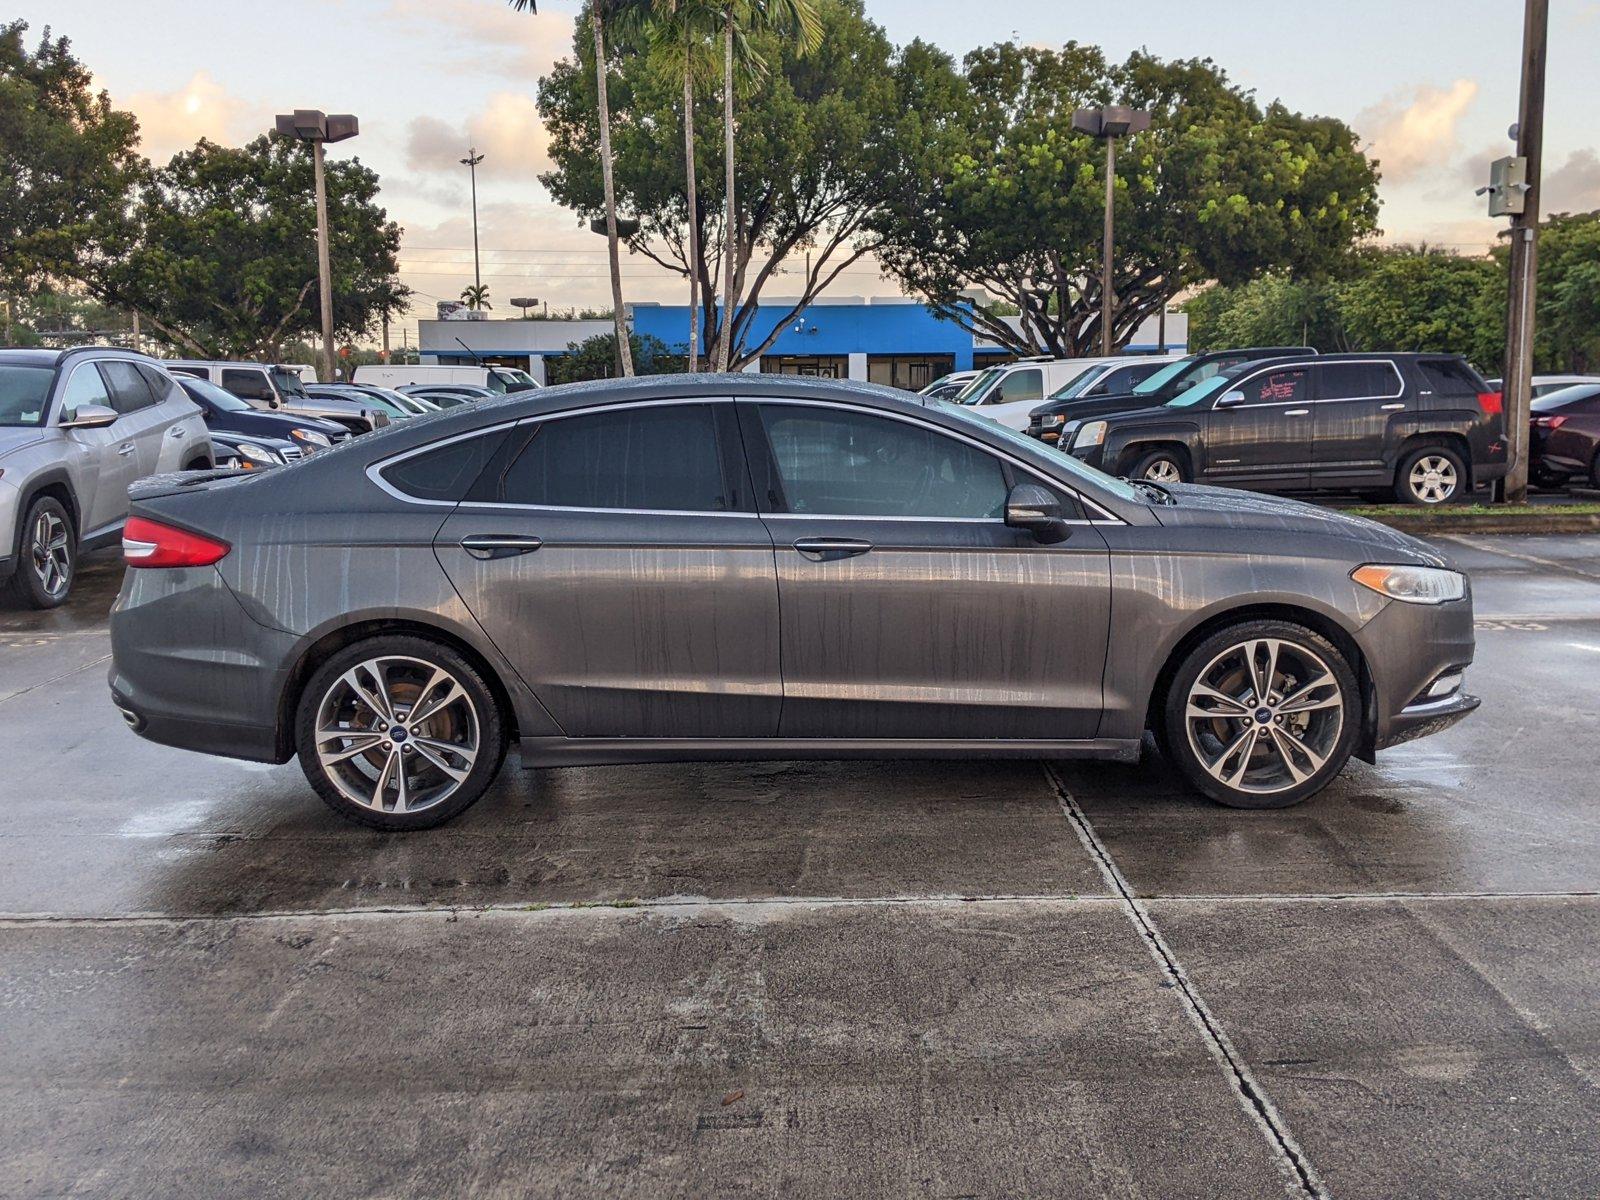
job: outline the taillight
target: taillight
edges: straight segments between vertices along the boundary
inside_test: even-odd
[[[135,516],[128,518],[123,530],[122,547],[128,567],[147,568],[195,567],[214,564],[225,556],[231,548],[227,543],[196,534],[146,518]]]
[[[1534,426],[1550,430],[1559,429],[1567,420],[1566,415],[1557,415],[1553,416],[1535,416],[1532,422]]]
[[[1500,415],[1503,410],[1502,392],[1483,392],[1476,396],[1481,409],[1487,415]]]

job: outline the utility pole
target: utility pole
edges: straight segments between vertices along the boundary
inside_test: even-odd
[[[1072,119],[1073,130],[1104,140],[1106,149],[1103,249],[1100,286],[1101,296],[1100,342],[1102,356],[1112,356],[1114,348],[1113,318],[1114,308],[1113,272],[1114,250],[1115,139],[1148,129],[1151,118],[1150,112],[1122,106],[1109,106],[1104,108],[1085,108],[1076,110]]]
[[[135,309],[132,313],[132,348],[135,353],[142,353],[141,318],[139,312]]]
[[[278,135],[312,143],[315,203],[317,226],[316,236],[323,349],[321,374],[323,382],[335,382],[335,357],[333,331],[333,307],[325,177],[324,143],[340,141],[356,136],[359,131],[358,119],[348,114],[331,116],[318,110],[295,110],[292,114],[276,116],[275,125]]]
[[[388,364],[390,360],[390,343],[389,320],[387,313],[385,313],[382,320],[381,333],[382,338],[381,351],[381,360],[384,364]]]
[[[1526,503],[1529,471],[1528,455],[1537,282],[1537,259],[1548,15],[1548,0],[1526,0],[1518,123],[1515,129],[1517,156],[1525,161],[1524,203],[1511,214],[1507,338],[1503,399],[1510,466],[1504,485],[1504,499],[1509,503]]]
[[[479,239],[475,176],[476,166],[484,160],[484,155],[475,151],[475,146],[469,146],[469,156],[460,160],[461,165],[468,165],[471,182],[471,198],[473,225],[474,281],[475,289],[481,289],[481,272],[479,258]]]

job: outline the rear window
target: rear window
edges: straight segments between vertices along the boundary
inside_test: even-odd
[[[504,442],[509,430],[499,429],[480,436],[465,438],[413,456],[384,468],[381,473],[384,480],[397,490],[416,499],[450,502],[460,502]]]
[[[1574,385],[1547,393],[1532,400],[1530,407],[1534,412],[1547,413],[1571,410],[1587,412],[1600,410],[1600,385]]]
[[[1423,378],[1424,386],[1438,394],[1465,394],[1476,395],[1490,390],[1484,380],[1463,359],[1422,359],[1417,362],[1417,367]]]

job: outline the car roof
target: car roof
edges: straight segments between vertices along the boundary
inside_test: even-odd
[[[91,358],[105,357],[112,358],[132,358],[160,366],[160,360],[138,351],[121,347],[96,345],[73,347],[65,349],[30,348],[0,348],[0,362],[23,365],[55,367],[70,357],[81,356]]]

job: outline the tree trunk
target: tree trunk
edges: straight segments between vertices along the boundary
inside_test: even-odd
[[[734,8],[729,2],[724,15],[724,80],[725,224],[725,254],[722,313],[719,327],[721,332],[717,348],[718,352],[717,371],[727,371],[732,355],[732,326],[737,220],[735,185],[734,130]]]
[[[633,376],[634,370],[622,294],[612,153],[609,125],[609,111],[602,14],[597,2],[591,9],[591,23],[593,28],[605,214],[618,359],[624,376]]]
[[[693,24],[685,19],[684,105],[684,132],[686,163],[686,188],[688,212],[689,262],[689,334],[687,367],[690,372],[698,371],[699,350],[698,271],[700,253],[695,144],[693,121]]]

